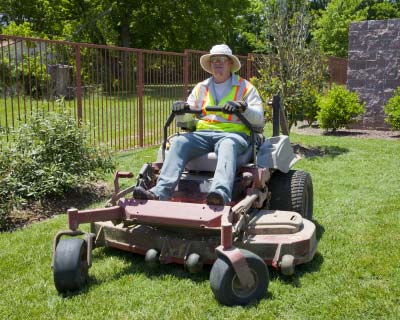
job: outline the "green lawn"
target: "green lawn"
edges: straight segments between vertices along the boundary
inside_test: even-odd
[[[52,219],[31,225],[22,230],[0,234],[0,319],[232,319],[399,319],[400,309],[400,199],[399,195],[400,179],[399,161],[400,141],[358,139],[354,138],[292,135],[292,142],[322,150],[327,154],[302,160],[295,166],[309,171],[314,181],[315,203],[314,218],[317,225],[319,242],[318,251],[313,261],[297,268],[294,277],[285,277],[273,271],[266,298],[251,306],[230,308],[219,305],[213,297],[208,280],[210,267],[196,275],[189,274],[179,265],[163,265],[151,272],[145,264],[143,257],[111,249],[101,248],[94,251],[89,286],[74,295],[65,297],[58,295],[53,285],[52,272],[50,268],[52,240],[56,232],[67,227],[65,214]],[[156,148],[117,153],[118,167],[123,170],[131,170],[137,173],[142,163],[154,159]]]

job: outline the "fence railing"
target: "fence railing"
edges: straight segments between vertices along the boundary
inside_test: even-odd
[[[199,58],[205,52],[190,50],[186,50],[182,53],[165,52],[101,45],[88,44],[0,35],[0,129],[7,140],[11,130],[17,127],[19,123],[26,122],[30,115],[36,112],[47,112],[61,108],[69,111],[88,129],[91,141],[95,144],[108,144],[113,150],[121,150],[157,144],[162,141],[163,125],[169,113],[173,101],[186,98],[189,90],[198,82],[210,76],[200,67]],[[256,73],[255,67],[251,54],[244,56],[238,56],[243,66],[239,72],[241,76],[249,78]]]

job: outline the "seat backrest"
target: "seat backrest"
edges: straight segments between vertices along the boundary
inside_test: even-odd
[[[256,162],[258,167],[265,168],[277,169],[285,173],[287,173],[290,169],[301,157],[295,154],[292,147],[288,136],[280,135],[281,136],[276,136],[265,139],[264,143],[260,147],[257,154],[257,158]]]

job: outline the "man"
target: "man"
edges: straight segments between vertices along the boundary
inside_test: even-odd
[[[174,140],[163,164],[156,186],[148,190],[137,186],[132,193],[136,199],[169,200],[178,183],[187,162],[192,159],[213,151],[217,154],[217,164],[211,187],[207,197],[207,205],[224,205],[231,201],[231,196],[235,175],[237,157],[246,151],[249,146],[250,132],[234,113],[240,111],[253,126],[259,128],[264,128],[264,116],[261,98],[252,84],[234,73],[240,69],[241,65],[239,59],[233,55],[231,49],[225,44],[213,46],[209,54],[201,55],[200,62],[203,69],[213,76],[196,85],[186,102],[178,101],[173,104],[173,111],[177,114],[183,114],[185,110],[202,110],[196,125],[196,131],[179,136]],[[223,112],[210,112],[206,110],[206,106],[222,106]]]

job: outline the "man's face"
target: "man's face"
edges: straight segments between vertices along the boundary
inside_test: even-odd
[[[214,79],[216,83],[221,83],[226,81],[230,76],[231,72],[231,68],[233,63],[229,57],[224,55],[215,55],[217,56],[212,56],[210,59],[212,72],[213,72]]]

